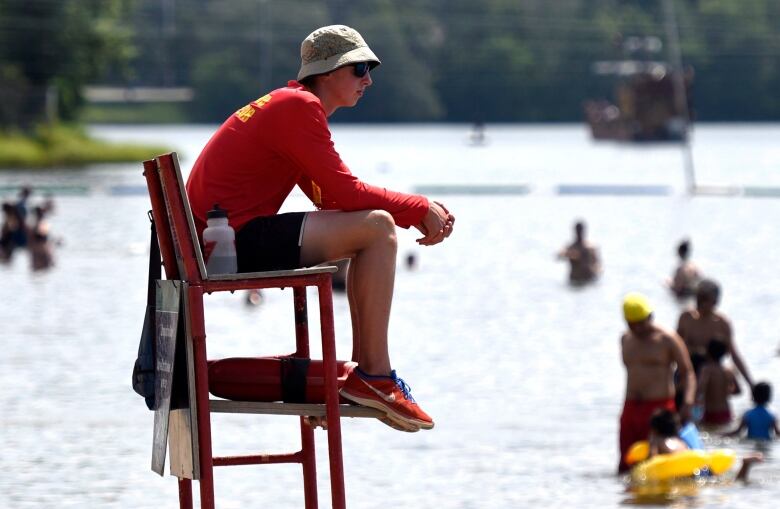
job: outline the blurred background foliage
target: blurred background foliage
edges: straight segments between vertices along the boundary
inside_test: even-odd
[[[84,105],[83,86],[93,84],[129,87],[192,87],[194,100],[171,110],[170,104],[151,109],[147,119],[161,121],[219,122],[240,106],[295,77],[299,63],[299,44],[316,27],[340,22],[357,28],[384,63],[373,74],[375,84],[356,109],[341,109],[333,119],[344,121],[423,122],[493,122],[581,121],[583,99],[611,96],[615,79],[596,75],[590,70],[594,61],[626,58],[622,43],[627,36],[665,36],[662,1],[596,0],[171,0],[0,0],[0,126],[31,126],[53,116],[63,120],[78,119]],[[675,0],[684,63],[692,65],[696,73],[693,95],[698,121],[763,121],[780,120],[780,3],[776,0]]]

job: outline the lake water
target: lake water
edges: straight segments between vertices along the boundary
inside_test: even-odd
[[[736,342],[755,378],[780,385],[776,316],[780,305],[779,198],[740,196],[687,196],[679,146],[628,146],[592,142],[583,126],[488,126],[485,146],[468,145],[468,126],[336,126],[333,130],[337,148],[353,171],[369,182],[403,190],[432,185],[526,185],[529,193],[512,195],[434,194],[458,217],[454,235],[442,245],[422,249],[415,244],[416,232],[399,232],[399,266],[391,325],[391,353],[395,367],[413,388],[415,397],[437,422],[434,431],[405,435],[370,420],[344,420],[343,429],[348,507],[356,508],[402,507],[452,509],[535,507],[616,507],[633,502],[616,476],[618,418],[623,398],[624,370],[620,361],[621,297],[631,289],[646,293],[655,304],[658,323],[674,328],[681,309],[662,286],[675,264],[675,244],[686,235],[692,239],[694,260],[723,286],[722,310],[733,320]],[[52,235],[62,240],[55,252],[57,267],[47,273],[31,274],[25,252],[0,270],[0,317],[3,351],[0,368],[0,508],[96,507],[121,508],[177,507],[176,479],[158,477],[149,470],[153,417],[129,386],[145,302],[148,238],[147,202],[140,163],[79,169],[0,173],[0,193],[25,183],[54,191],[57,212],[51,217]],[[780,187],[780,125],[714,125],[697,127],[693,146],[697,183],[710,186]],[[261,307],[246,307],[243,294],[206,297],[210,357],[283,353],[293,344],[291,293],[267,290]],[[299,467],[287,465],[217,469],[214,477],[219,508],[303,507]],[[215,454],[290,451],[297,442],[295,417],[215,416],[213,420]],[[765,507],[780,496],[780,463],[776,445],[770,445],[764,463],[754,467],[751,484],[708,487],[696,497],[676,500],[674,507]],[[92,131],[103,138],[168,144],[180,152],[185,174],[215,126],[100,126]],[[566,268],[553,254],[570,240],[572,223],[585,218],[591,238],[601,249],[605,271],[599,283],[576,291],[566,285]],[[660,185],[663,192],[649,196],[562,194],[559,185]],[[339,358],[350,358],[350,328],[346,297],[335,296]],[[321,507],[329,507],[325,433],[317,431]],[[708,438],[708,444],[752,451],[752,443]],[[310,206],[301,194],[293,194],[284,209],[308,210]],[[751,407],[745,392],[731,401],[736,415]],[[401,258],[410,253],[418,255],[418,269],[407,271]]]

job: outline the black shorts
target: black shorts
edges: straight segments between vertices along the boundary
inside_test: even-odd
[[[236,234],[236,244],[238,272],[256,272],[276,270],[288,270],[301,267],[300,256],[301,243],[306,212],[294,212],[254,218],[244,225]]]

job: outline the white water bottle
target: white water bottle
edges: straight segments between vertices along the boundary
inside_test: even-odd
[[[207,227],[203,232],[204,253],[207,271],[208,275],[221,274],[231,274],[237,272],[237,260],[235,242],[235,232],[228,222],[227,211],[215,204],[213,209],[207,213]]]

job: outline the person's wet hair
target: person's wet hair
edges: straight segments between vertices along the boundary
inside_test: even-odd
[[[681,259],[687,259],[689,255],[690,251],[690,243],[688,240],[684,240],[678,245],[677,252],[678,254]]]
[[[696,296],[697,300],[711,300],[715,303],[718,303],[720,295],[720,287],[715,281],[708,279],[704,279],[697,285],[696,292]]]
[[[717,339],[711,339],[708,343],[707,348],[707,352],[709,357],[714,360],[719,362],[726,353],[727,352],[727,348],[725,343]]]
[[[676,413],[666,409],[658,409],[653,414],[650,421],[650,428],[656,432],[664,438],[673,437],[678,435],[680,425],[678,416]]]
[[[756,383],[752,390],[752,394],[753,400],[757,405],[766,405],[771,399],[771,385],[766,382],[760,382]]]

